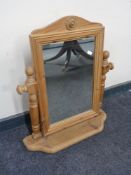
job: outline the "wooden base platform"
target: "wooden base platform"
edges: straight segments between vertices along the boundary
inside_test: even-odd
[[[89,119],[85,121],[72,126],[68,128],[62,130],[56,133],[49,135],[45,137],[40,138],[36,140],[32,139],[32,136],[30,135],[23,139],[24,144],[28,150],[33,151],[40,151],[48,153],[54,153],[61,150],[66,148],[81,141],[85,139],[102,131],[104,127],[104,122],[106,118],[106,114],[102,111],[100,115],[96,117]]]

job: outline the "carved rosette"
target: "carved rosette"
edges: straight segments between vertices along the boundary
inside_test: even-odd
[[[32,67],[31,66],[27,68],[26,71],[27,78],[24,85],[18,85],[17,87],[17,91],[19,94],[23,94],[24,92],[28,92],[29,96],[29,100],[30,114],[32,129],[32,138],[35,139],[40,138],[42,135],[40,129],[39,112],[38,107],[37,90],[37,84],[34,77],[34,71]]]
[[[67,30],[74,30],[72,29],[76,28],[77,24],[76,17],[68,17],[65,24]]]
[[[101,107],[102,103],[104,92],[105,83],[106,77],[106,73],[110,71],[109,70],[115,69],[114,68],[114,67],[113,63],[109,62],[108,61],[109,55],[110,55],[108,51],[104,51],[103,54],[103,60],[102,71],[101,86],[101,95],[100,99],[101,97],[100,104]]]

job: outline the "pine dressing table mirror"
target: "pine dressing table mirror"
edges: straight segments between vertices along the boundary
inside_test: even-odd
[[[102,101],[106,76],[106,73],[113,68],[112,63],[108,63],[109,51],[103,51],[104,28],[102,24],[91,22],[76,16],[67,16],[60,19],[48,26],[34,31],[30,35],[30,42],[32,50],[33,60],[33,65],[26,69],[27,80],[26,80],[24,85],[17,86],[17,92],[21,94],[28,91],[29,97],[29,107],[32,130],[32,134],[23,139],[24,144],[29,151],[41,151],[49,153],[54,153],[68,147],[81,141],[102,131],[104,126],[104,122],[106,118],[105,112],[101,109],[102,105]]]

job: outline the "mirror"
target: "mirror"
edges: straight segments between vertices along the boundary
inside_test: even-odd
[[[108,71],[113,69],[113,63],[108,62],[109,52],[107,51],[103,51],[104,41],[104,26],[100,23],[87,20],[77,16],[66,16],[57,20],[51,24],[45,27],[37,29],[32,31],[29,37],[32,51],[33,60],[32,66],[29,66],[26,70],[26,74],[27,78],[24,85],[17,86],[17,91],[20,95],[26,91],[29,95],[29,107],[32,130],[31,134],[23,139],[24,144],[29,151],[42,151],[48,153],[54,153],[66,148],[98,133],[104,129],[104,123],[106,119],[106,113],[101,109],[102,105],[106,75]]]
[[[81,38],[83,39],[69,41],[52,43],[42,46],[43,52],[44,68],[46,79],[46,85],[48,101],[48,107],[49,119],[50,123],[54,123],[65,119],[86,111],[90,110],[92,107],[93,80],[93,63],[94,55],[95,41],[95,37]]]

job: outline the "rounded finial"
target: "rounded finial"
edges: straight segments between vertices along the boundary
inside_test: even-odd
[[[32,66],[28,66],[30,67],[27,67],[25,71],[27,76],[32,76],[34,74],[34,70]]]
[[[106,49],[103,53],[103,59],[105,59],[109,58],[110,54],[108,50],[107,52]]]

